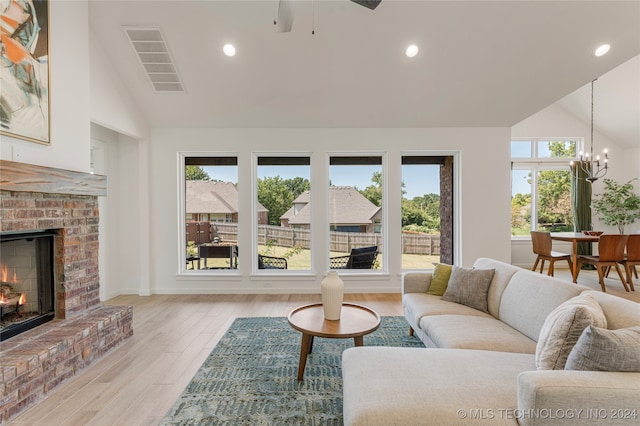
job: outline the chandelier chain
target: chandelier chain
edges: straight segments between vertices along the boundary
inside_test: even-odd
[[[603,153],[604,157],[601,165],[601,160],[599,155],[594,157],[593,153],[594,143],[594,109],[595,101],[594,88],[596,79],[591,81],[591,110],[590,143],[589,151],[585,152],[586,153],[580,152],[579,163],[575,164],[572,160],[570,164],[573,178],[586,180],[592,183],[598,179],[606,175],[608,168],[608,154],[606,148]],[[578,167],[585,177],[580,177],[577,171]]]

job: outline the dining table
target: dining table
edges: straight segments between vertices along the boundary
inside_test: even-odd
[[[573,282],[577,284],[578,270],[578,243],[597,242],[599,241],[599,235],[589,235],[582,232],[552,232],[550,234],[552,240],[568,242],[572,243],[572,271]]]

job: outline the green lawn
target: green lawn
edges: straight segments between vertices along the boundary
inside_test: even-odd
[[[402,259],[403,269],[431,269],[434,262],[439,262],[439,256],[417,255],[403,254]],[[288,269],[295,270],[309,270],[311,262],[310,261],[311,251],[306,249],[290,255],[287,259]],[[287,253],[291,251],[291,248],[276,246],[268,247],[260,245],[258,249],[260,254],[279,257],[285,257]],[[209,258],[207,261],[207,267],[229,268],[229,259]],[[348,253],[334,252],[330,252],[331,257],[348,255]],[[376,264],[379,265],[383,257],[379,255]],[[204,261],[201,259],[201,266],[204,267]],[[192,267],[188,265],[189,270]]]

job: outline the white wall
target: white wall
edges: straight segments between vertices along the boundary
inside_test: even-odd
[[[148,228],[146,219],[148,215],[148,129],[145,119],[121,83],[103,49],[91,34],[88,25],[88,3],[84,1],[54,1],[50,4],[50,45],[51,145],[43,145],[1,135],[0,159],[85,172],[91,172],[91,145],[101,150],[98,161],[104,162],[104,168],[97,168],[96,173],[105,173],[108,178],[108,196],[99,198],[101,220],[100,239],[101,301],[122,293],[135,293],[148,294]],[[20,153],[20,159],[16,158],[14,153]]]
[[[137,107],[126,88],[121,83],[115,70],[100,43],[90,30],[90,46],[91,52],[90,61],[91,83],[91,121],[102,126],[137,139],[148,139],[148,127],[143,114]]]
[[[121,294],[137,294],[141,285],[141,278],[145,265],[140,256],[141,247],[148,251],[147,241],[139,236],[140,223],[138,214],[140,191],[138,172],[140,158],[138,141],[96,124],[91,125],[94,169],[108,177],[108,196],[99,198],[100,218],[100,300],[107,300]]]
[[[108,179],[108,196],[100,200],[101,229],[100,236],[101,300],[106,300],[120,294],[149,294],[148,233],[149,201],[148,174],[148,127],[143,115],[121,82],[102,46],[90,32],[91,58],[90,62],[91,84],[91,131],[92,145],[103,150],[104,172]]]
[[[581,137],[585,139],[585,144],[590,145],[590,125],[578,119],[555,103],[523,121],[512,127],[512,137]],[[594,132],[594,154],[602,152],[606,147],[609,151],[609,171],[605,177],[624,183],[633,178],[638,177],[640,168],[640,148],[630,149],[623,149],[600,133]],[[536,258],[533,254],[530,238],[514,238],[512,242],[511,259],[513,264],[522,267],[531,268]],[[617,233],[617,228],[605,225],[593,214],[594,229]],[[570,253],[572,249],[570,243],[564,243],[554,242],[554,250]],[[593,195],[603,192],[602,179],[593,183]],[[640,180],[634,183],[635,190],[640,192]],[[565,267],[560,263],[558,267]]]
[[[14,161],[77,171],[89,172],[90,164],[90,108],[88,6],[85,1],[49,1],[50,11],[50,75],[51,145],[43,145],[1,135],[0,159]],[[19,159],[13,153],[20,153]]]
[[[460,178],[455,184],[460,190],[460,215],[457,219],[456,236],[460,241],[461,256],[456,263],[469,267],[480,255],[510,262],[510,183],[509,154],[510,128],[470,128],[466,129],[153,129],[151,134],[150,155],[151,225],[149,247],[151,251],[151,293],[274,292],[317,292],[324,273],[323,267],[327,244],[326,233],[318,229],[314,230],[314,246],[318,255],[314,260],[315,276],[292,279],[279,279],[251,276],[249,251],[241,247],[251,247],[251,171],[252,151],[311,152],[311,178],[315,205],[322,205],[328,179],[325,166],[328,153],[349,152],[360,154],[368,152],[385,153],[389,167],[386,175],[390,200],[398,200],[391,205],[400,206],[400,156],[411,151],[460,151]],[[227,276],[223,278],[178,276],[179,263],[185,261],[177,239],[184,227],[178,220],[178,151],[196,152],[200,151],[235,152],[239,159],[239,187],[241,191],[240,210],[240,269],[237,276]],[[345,279],[347,291],[399,291],[400,262],[389,262],[389,276]],[[400,252],[400,211],[391,209],[388,213],[389,251]],[[323,221],[323,209],[317,209],[313,215]]]

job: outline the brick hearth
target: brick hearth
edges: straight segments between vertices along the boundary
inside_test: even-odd
[[[133,314],[131,306],[101,305],[99,299],[98,231],[98,216],[97,195],[105,195],[101,178],[87,174],[0,161],[0,206],[1,232],[40,230],[55,230],[54,244],[55,256],[54,264],[56,308],[56,315],[54,320],[0,343],[0,425],[32,405],[61,383],[73,376],[122,342],[133,333],[132,324]],[[46,188],[47,192],[36,192],[34,188]]]

